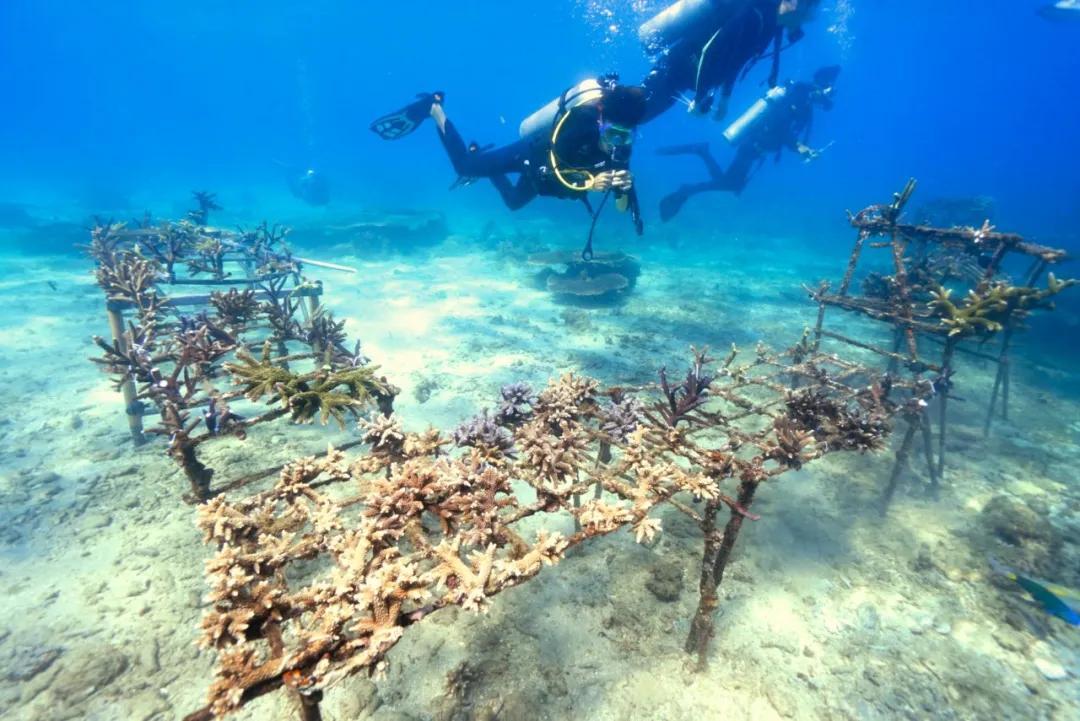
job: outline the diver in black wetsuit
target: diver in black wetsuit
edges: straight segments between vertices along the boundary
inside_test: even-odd
[[[785,31],[791,44],[803,37],[802,25],[810,19],[820,0],[705,0],[694,4],[691,20],[672,24],[674,30],[659,29],[654,38],[644,38],[652,51],[658,55],[657,63],[644,80],[648,106],[643,122],[653,119],[681,100],[687,104],[690,112],[705,115],[712,109],[715,120],[726,115],[727,103],[736,82],[773,45],[769,86],[775,86],[779,71],[779,59]],[[674,15],[690,0],[683,0],[664,12]],[[643,26],[643,34],[649,34],[650,23]]]
[[[641,228],[629,165],[634,131],[645,112],[644,90],[639,87],[619,85],[611,77],[602,79],[592,100],[560,109],[551,124],[511,144],[497,148],[481,149],[475,143],[468,145],[443,110],[444,95],[438,92],[419,96],[417,101],[402,110],[379,119],[372,124],[372,130],[385,139],[396,139],[411,132],[427,117],[433,118],[447,154],[460,179],[467,181],[479,178],[489,178],[509,209],[517,210],[539,196],[586,200],[589,192],[613,193],[619,210],[632,209],[639,233]],[[519,174],[515,183],[506,174]]]
[[[840,71],[839,65],[818,69],[812,82],[790,82],[781,88],[774,89],[753,107],[765,104],[753,117],[754,108],[728,128],[724,136],[737,145],[736,156],[725,171],[710,154],[706,143],[661,148],[658,152],[665,155],[690,154],[698,155],[705,164],[710,177],[709,181],[684,185],[660,201],[660,218],[665,222],[675,216],[689,198],[700,193],[724,191],[740,194],[753,173],[768,154],[775,154],[777,161],[785,148],[795,152],[806,161],[814,160],[820,153],[808,145],[815,105],[831,110],[834,85]]]

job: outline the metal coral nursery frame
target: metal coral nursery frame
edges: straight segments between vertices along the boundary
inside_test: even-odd
[[[959,354],[995,363],[996,375],[983,429],[988,434],[996,412],[1008,419],[1010,380],[1010,349],[1021,320],[1034,306],[1009,308],[1002,322],[989,330],[986,325],[960,327],[943,319],[933,303],[918,295],[910,277],[914,263],[932,266],[932,251],[952,255],[976,270],[980,277],[968,278],[966,290],[974,294],[984,291],[1000,272],[1009,255],[1031,259],[1018,289],[1041,299],[1058,291],[1040,294],[1034,287],[1052,266],[1068,259],[1066,251],[1030,242],[1018,234],[997,232],[986,222],[981,228],[965,227],[942,228],[901,222],[902,214],[917,184],[912,178],[890,203],[873,205],[853,215],[849,213],[850,224],[858,231],[841,283],[834,293],[827,280],[809,292],[819,308],[812,336],[815,352],[828,340],[874,353],[887,360],[890,374],[902,367],[916,379],[932,374],[937,390],[937,421],[936,458],[929,407],[909,419],[882,502],[883,512],[889,504],[917,434],[921,432],[931,489],[936,494],[944,473],[949,393],[955,358]],[[852,284],[865,249],[889,250],[892,265],[891,296],[884,298],[853,292]],[[831,307],[863,316],[892,328],[891,346],[853,338],[827,327],[826,312]],[[987,341],[997,341],[994,353],[984,349]]]
[[[258,267],[267,260],[252,251],[242,241],[242,234],[227,230],[202,228],[206,236],[225,240],[232,249],[221,256],[220,277],[199,277],[188,274],[178,278],[174,269],[161,278],[157,286],[160,292],[167,297],[166,305],[173,309],[207,310],[210,306],[210,292],[237,288],[252,289],[257,300],[266,300],[270,294],[261,287],[271,283],[278,284],[281,292],[307,300],[300,308],[306,324],[317,311],[323,290],[322,282],[305,283],[301,276],[303,261],[290,256],[290,268],[273,272],[259,272]],[[154,409],[136,399],[136,386],[134,380],[128,378],[121,387],[130,431],[134,443],[139,446],[145,442],[143,418],[154,413]],[[119,350],[125,353],[125,314],[136,306],[132,301],[106,298],[106,313],[111,335]],[[150,236],[160,233],[159,228],[125,228],[115,231],[123,244],[133,247]],[[174,295],[168,290],[198,287],[205,293]],[[339,270],[356,271],[342,266],[330,266]],[[183,258],[177,257],[175,261],[183,263]],[[265,229],[272,234],[278,229]]]

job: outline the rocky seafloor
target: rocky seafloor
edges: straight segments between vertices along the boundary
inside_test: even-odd
[[[652,545],[638,546],[628,533],[596,541],[522,587],[498,596],[485,616],[447,608],[412,630],[393,652],[385,679],[352,679],[327,692],[323,715],[329,720],[428,721],[607,719],[1074,719],[1080,716],[1080,632],[1044,614],[989,574],[988,555],[1068,585],[1080,586],[1080,402],[1056,391],[1079,386],[1080,368],[1051,368],[1017,352],[1010,418],[984,439],[981,423],[993,376],[989,365],[961,361],[947,447],[949,461],[940,499],[930,498],[915,461],[887,517],[877,515],[877,502],[893,456],[834,454],[763,488],[755,508],[763,518],[745,529],[727,578],[709,669],[694,673],[681,649],[696,598],[699,531],[674,512],[663,517],[664,532]],[[136,450],[129,445],[119,397],[87,358],[96,353],[89,337],[107,328],[88,260],[12,255],[0,264],[0,399],[6,411],[0,421],[0,717],[15,719],[176,720],[202,705],[214,658],[194,644],[203,601],[203,548],[192,508],[179,500],[187,484],[158,441]],[[799,285],[842,272],[847,242],[831,253],[793,253],[797,239],[718,239],[725,253],[679,253],[667,246],[635,248],[644,269],[633,292],[617,307],[584,309],[556,304],[532,283],[526,253],[544,247],[541,232],[517,234],[497,244],[459,235],[411,256],[351,257],[349,247],[306,248],[307,254],[357,267],[357,276],[325,272],[326,302],[403,391],[396,407],[408,427],[450,427],[490,403],[500,384],[520,379],[540,384],[552,372],[579,371],[613,383],[647,383],[660,365],[680,367],[690,345],[791,345],[815,314]],[[349,436],[332,429],[271,427],[208,449],[212,464],[233,474],[311,452]],[[252,703],[236,719],[293,719],[297,713],[281,694]]]

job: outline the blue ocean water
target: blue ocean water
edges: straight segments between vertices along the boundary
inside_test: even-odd
[[[497,377],[516,371],[513,339],[535,340],[535,330],[491,326],[492,305],[505,304],[506,325],[528,315],[533,298],[517,299],[514,260],[498,261],[498,238],[528,237],[535,245],[578,248],[590,221],[580,204],[542,198],[512,213],[486,181],[450,190],[455,176],[431,123],[399,141],[385,142],[368,129],[370,121],[427,91],[445,90],[447,111],[468,140],[499,145],[515,141],[520,120],[579,80],[610,71],[635,84],[652,66],[637,36],[637,27],[669,3],[658,0],[582,0],[380,3],[339,0],[218,2],[3,0],[0,14],[0,292],[21,293],[21,276],[56,264],[63,289],[90,266],[72,247],[84,240],[91,218],[184,217],[193,190],[212,190],[223,207],[214,224],[250,227],[264,218],[305,229],[303,250],[333,262],[339,249],[310,230],[347,225],[360,215],[418,211],[443,214],[451,239],[414,257],[382,254],[370,268],[385,278],[404,276],[402,299],[422,308],[480,303],[490,314],[445,325],[400,309],[400,334],[389,321],[377,327],[376,349],[403,353],[377,361],[452,387],[441,365],[455,350],[444,337],[500,346],[505,364],[482,369]],[[920,181],[914,205],[937,198],[991,198],[995,227],[1080,254],[1080,21],[1052,21],[1038,12],[1047,2],[825,0],[802,41],[783,51],[780,79],[808,79],[820,66],[841,65],[833,109],[816,113],[810,144],[827,150],[811,164],[787,154],[765,162],[742,193],[700,195],[668,224],[659,219],[658,201],[682,183],[705,178],[698,159],[657,154],[666,145],[707,141],[723,164],[734,154],[720,135],[726,124],[691,116],[680,104],[636,132],[632,165],[646,230],[639,238],[625,218],[608,211],[597,226],[596,249],[631,251],[642,263],[641,305],[597,315],[542,306],[559,324],[550,363],[567,360],[610,381],[641,381],[655,370],[634,368],[638,355],[611,353],[601,337],[629,327],[625,341],[654,347],[658,366],[691,343],[752,345],[758,333],[781,326],[796,333],[811,317],[801,285],[841,274],[854,236],[845,212],[888,200],[912,176]],[[1075,489],[1076,479],[1063,477],[1077,446],[1077,431],[1040,405],[1048,398],[1080,399],[1080,291],[1062,293],[1055,312],[1034,315],[1014,354],[1038,432],[1013,448],[1020,460],[1006,472],[976,465],[963,478],[974,483],[1019,483],[1045,476]],[[1033,512],[1060,520],[1061,558],[1077,557],[1076,498],[1040,496]],[[50,354],[63,352],[64,340],[50,330],[100,296],[84,288],[75,300],[59,302],[33,332]],[[329,183],[330,203],[314,208],[290,194],[288,180],[311,167]],[[766,92],[767,58],[735,86],[728,122]],[[14,402],[26,359],[9,348],[4,397]],[[971,592],[957,561],[941,562],[941,575],[963,587],[942,592],[966,599]],[[1,319],[13,349],[33,308]],[[1032,703],[1032,718],[1068,718],[1077,708]],[[163,718],[202,692],[185,678]],[[446,417],[468,413],[472,398],[432,403]],[[900,718],[855,702],[842,718]],[[9,432],[8,471],[37,461],[34,449],[17,456]],[[90,420],[72,427],[44,418],[41,430],[89,433]],[[471,295],[452,274],[469,272],[488,283]],[[423,412],[425,401],[409,379],[405,410]],[[1075,684],[1077,650],[1055,651]],[[982,396],[959,414],[974,429]],[[1046,659],[1046,639],[1019,654]],[[1080,275],[1071,260],[1054,271],[1065,278]],[[21,510],[12,504],[1,518],[22,523]],[[934,530],[918,530],[918,543],[937,543]],[[351,309],[365,298],[362,285],[348,294]],[[78,343],[103,329],[78,327]],[[34,556],[32,544],[21,548],[20,563]],[[97,403],[87,380],[83,405]],[[430,349],[417,339],[430,331]],[[962,627],[963,612],[947,619]]]
[[[426,4],[415,6],[344,2],[126,3],[10,2],[0,7],[0,84],[5,110],[0,119],[0,199],[37,206],[41,215],[71,217],[151,210],[175,216],[191,188],[211,188],[237,216],[295,217],[309,210],[287,194],[284,166],[317,168],[333,184],[333,202],[323,215],[357,207],[421,206],[446,210],[457,218],[505,214],[494,191],[484,185],[447,194],[453,174],[432,131],[387,144],[366,130],[368,122],[425,90],[445,90],[451,115],[470,140],[499,144],[514,141],[519,120],[581,78],[612,70],[633,83],[650,67],[635,32],[663,2],[594,2]],[[827,3],[804,40],[783,54],[782,78],[806,78],[821,65],[842,64],[834,111],[816,117],[812,136],[819,147],[832,143],[825,156],[807,168],[790,158],[765,166],[740,198],[717,193],[689,206],[678,228],[689,235],[697,228],[801,233],[800,245],[833,244],[844,226],[843,210],[877,202],[914,175],[924,197],[991,196],[996,202],[995,224],[1057,245],[1077,247],[1080,135],[1076,131],[1076,26],[1048,21],[1036,13],[1042,2],[913,2],[885,4],[843,0]],[[656,199],[701,169],[685,159],[657,158],[655,148],[676,142],[710,141],[723,153],[718,127],[675,110],[641,130],[634,163],[649,229],[657,229]],[[737,88],[730,107],[742,109],[763,93],[769,63],[763,60]],[[580,222],[580,207],[551,200],[534,204],[517,215]]]

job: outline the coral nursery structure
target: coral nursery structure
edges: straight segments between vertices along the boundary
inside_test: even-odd
[[[818,351],[824,341],[836,341],[886,359],[890,375],[902,368],[915,379],[929,378],[937,390],[938,429],[935,452],[929,408],[905,416],[909,425],[882,500],[882,510],[887,509],[917,433],[921,432],[932,492],[936,492],[944,471],[948,403],[957,353],[996,363],[997,372],[984,426],[988,433],[997,408],[1005,419],[1008,413],[1010,347],[1015,333],[1034,310],[1053,309],[1052,297],[1077,281],[1063,281],[1048,273],[1045,287],[1036,287],[1048,267],[1066,259],[1066,252],[1027,241],[1019,235],[997,232],[986,222],[980,227],[943,228],[902,223],[901,216],[914,190],[914,179],[889,204],[873,205],[849,217],[858,234],[843,278],[836,292],[827,281],[809,291],[819,308],[811,346]],[[892,344],[851,337],[826,327],[826,310],[835,307],[884,325],[892,335]],[[888,249],[891,274],[872,270],[862,280],[860,293],[853,285],[866,248]],[[1017,285],[1007,275],[1006,261],[1017,258],[1028,262]],[[997,342],[996,353],[988,352],[987,343]]]
[[[214,472],[199,459],[197,451],[204,442],[223,437],[244,438],[251,426],[285,417],[297,423],[335,420],[344,427],[346,418],[375,407],[389,414],[396,391],[360,351],[359,342],[348,348],[343,325],[317,303],[323,287],[301,276],[303,261],[293,256],[284,242],[285,231],[264,224],[253,231],[233,233],[186,221],[131,228],[109,223],[94,228],[88,250],[97,264],[96,277],[105,294],[112,338],[94,338],[104,355],[94,360],[113,376],[115,386],[122,392],[134,442],[143,442],[143,418],[156,413],[159,421],[149,432],[167,437],[169,453],[184,471],[193,501],[208,499]],[[201,219],[215,207],[212,196],[199,193]],[[172,292],[190,286],[209,290],[209,294],[185,295]]]
[[[761,346],[745,356],[734,349],[719,363],[697,351],[685,376],[677,382],[661,369],[657,386],[603,389],[591,378],[567,374],[537,392],[520,383],[502,389],[497,409],[461,426],[450,438],[433,429],[419,434],[405,432],[396,417],[376,415],[359,423],[365,449],[351,456],[337,449],[287,465],[272,489],[241,501],[218,496],[199,507],[198,523],[217,552],[207,565],[211,604],[202,621],[202,644],[217,650],[217,670],[206,707],[187,716],[188,721],[226,715],[258,697],[284,687],[299,699],[303,719],[317,718],[321,692],[353,673],[377,671],[406,631],[448,605],[481,613],[501,591],[524,583],[589,539],[627,529],[642,543],[663,531],[656,510],[667,505],[689,516],[703,531],[699,602],[685,648],[704,662],[712,633],[719,586],[743,523],[759,519],[751,510],[760,484],[832,451],[881,449],[895,415],[925,402],[931,383],[903,383],[834,356],[814,353],[804,345],[778,355]]]

